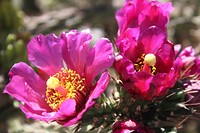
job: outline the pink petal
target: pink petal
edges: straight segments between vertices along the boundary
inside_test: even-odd
[[[62,115],[67,116],[71,116],[75,114],[76,112],[76,101],[73,99],[68,99],[66,100],[62,103],[59,111]]]
[[[156,88],[156,92],[155,96],[160,97],[165,95],[165,93],[166,95],[170,87],[174,87],[173,86],[177,80],[175,76],[177,76],[173,73],[172,75],[172,71],[168,74],[164,73],[160,73],[154,76],[152,82],[152,83]]]
[[[67,33],[65,32],[62,33],[60,38],[61,38],[62,45],[63,55],[65,62],[66,63],[68,68],[71,69],[75,70],[75,71],[83,76],[84,68],[85,70],[85,64],[88,62],[86,61],[89,54],[89,50],[90,50],[89,44],[91,40],[92,37],[91,34],[86,31],[79,32],[75,30],[73,30]]]
[[[89,100],[92,99],[90,100],[98,98],[105,90],[107,88],[109,81],[110,77],[107,71],[105,72],[103,72],[100,77],[96,84],[95,88],[90,96]],[[86,106],[87,108],[87,105]]]
[[[122,55],[117,55],[115,58],[114,67],[116,71],[117,71],[120,76],[120,79],[122,79],[124,83],[125,82],[128,80],[130,80],[130,78],[134,75],[136,71],[135,70],[132,62],[127,58]]]
[[[20,109],[24,112],[27,118],[32,118],[38,120],[47,121],[45,122],[53,121],[60,117],[58,114],[59,113],[53,112],[49,112],[37,111],[33,109],[27,105],[26,104],[24,105],[20,105]]]
[[[42,70],[49,75],[52,75],[59,71],[63,66],[63,62],[62,55],[61,46],[59,43],[59,39],[53,34],[49,34],[51,35],[44,36],[41,34],[31,39],[31,40],[28,44],[27,48],[28,52],[28,58],[31,63],[37,67]]]
[[[136,93],[136,95],[139,94],[137,95],[143,99],[147,99],[145,100],[152,99],[152,96],[153,98],[156,92],[155,88],[152,87],[151,84],[153,77],[151,74],[144,72],[137,72],[134,79],[131,79],[134,84],[135,87],[134,90]]]
[[[65,126],[69,126],[73,124],[77,123],[77,121],[81,119],[83,114],[87,111],[87,109],[91,107],[95,102],[93,100],[99,97],[105,90],[109,82],[109,78],[110,78],[108,74],[108,72],[106,72],[102,73],[102,74],[95,87],[95,88],[92,93],[89,97],[89,98],[86,104],[85,103],[85,107],[81,112],[80,111],[76,117],[64,123],[64,122],[60,124],[63,124]]]
[[[175,56],[177,56],[180,51],[181,47],[181,44],[176,44],[175,46],[174,44]]]
[[[133,93],[134,91],[134,84],[131,80],[134,76],[136,73],[135,69],[134,68],[133,63],[129,59],[122,55],[117,55],[115,58],[114,67],[118,74],[119,74],[120,78],[123,83],[123,87],[125,88],[128,93]]]
[[[10,95],[19,101],[20,101],[26,104],[35,111],[49,111],[51,110],[47,104],[45,100],[45,94],[43,95],[41,95],[34,91],[34,88],[30,88],[32,87],[26,82],[26,79],[17,75],[13,76],[10,82],[6,87],[4,91],[4,93],[6,93]],[[42,87],[44,86],[38,86],[38,88]],[[32,76],[30,75],[29,75],[30,77]],[[33,82],[36,83],[38,82]]]
[[[169,20],[170,16],[170,13],[173,9],[173,7],[171,3],[169,2],[167,2],[163,4],[159,2],[155,1],[150,2],[150,4],[152,4],[145,9],[143,11],[139,16],[139,23],[141,30],[141,32],[148,28],[152,26],[155,26],[162,30],[164,32],[166,32],[166,25]]]
[[[101,39],[96,43],[94,47],[91,51],[87,61],[86,68],[86,76],[85,74],[86,80],[86,84],[89,85],[91,84],[94,79],[98,74],[106,69],[107,69],[112,66],[112,65],[114,61],[114,54],[113,50],[112,45],[109,41],[109,40],[104,38],[102,39]]]
[[[142,46],[140,46],[145,48],[145,53],[148,54],[146,53],[151,53],[155,54],[160,48],[163,44],[166,38],[165,34],[159,29],[157,27],[153,26],[151,27],[141,34],[140,41],[141,39]]]
[[[193,47],[191,46],[187,46],[189,47],[184,48],[179,55],[179,57],[183,57],[182,58],[186,57],[195,56],[195,51]]]
[[[14,64],[9,73],[9,77],[11,78],[16,75],[17,75],[23,78],[31,88],[35,88],[34,89],[33,91],[42,97],[44,97],[46,89],[46,84],[44,80],[38,76],[32,68],[28,65],[25,63],[22,62]]]
[[[119,33],[119,35],[125,31],[129,28],[137,27],[138,25],[138,16],[142,11],[143,10],[147,7],[148,4],[146,0],[128,0],[120,10],[118,10],[115,16],[118,23],[119,29],[118,35]]]
[[[167,42],[164,43],[161,48],[157,51],[156,56],[157,60],[156,58],[156,63],[155,67],[158,68],[155,70],[159,73],[169,73],[170,69],[173,67],[173,63],[175,59],[175,53],[174,49],[173,44],[167,41]]]
[[[132,54],[131,54],[132,52],[135,48],[137,44],[138,36],[139,38],[139,32],[140,34],[139,28],[131,28],[129,29],[128,29],[122,34],[118,37],[116,44],[120,51],[120,52],[125,54],[125,56],[130,57],[132,58]]]

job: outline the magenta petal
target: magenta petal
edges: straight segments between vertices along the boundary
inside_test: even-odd
[[[131,80],[133,81],[131,82],[134,82],[134,87],[135,85],[134,91],[136,92],[136,96],[138,92],[138,96],[144,99],[149,100],[147,99],[152,99],[153,96],[154,98],[155,93],[154,95],[155,91],[156,93],[155,88],[152,88],[151,84],[153,77],[151,74],[144,72],[138,72],[138,74],[137,72],[135,76],[137,76]]]
[[[159,2],[155,1],[152,1],[150,6],[147,7],[149,8],[147,8],[139,15],[139,19],[138,19],[141,30],[142,31],[143,31],[148,28],[152,26],[155,26],[162,30],[164,32],[166,32],[166,25],[169,20],[170,16],[170,13],[173,9],[173,7],[171,3],[169,2],[167,2],[163,4]]]
[[[34,92],[39,94],[42,97],[44,97],[46,89],[46,85],[45,81],[41,79],[31,67],[25,63],[22,62],[14,64],[9,73],[9,77],[11,78],[16,75],[17,75],[23,78],[31,88],[34,88]]]
[[[140,38],[141,42],[144,46],[140,46],[145,48],[145,53],[148,54],[146,53],[151,53],[155,54],[160,48],[163,44],[166,38],[165,34],[159,29],[157,27],[153,26],[151,27],[144,32],[142,33]]]
[[[28,52],[28,58],[31,63],[37,67],[42,70],[49,75],[52,75],[59,71],[63,66],[63,61],[61,47],[59,43],[59,39],[53,34],[50,34],[46,36],[44,36],[41,34],[31,39],[31,40],[28,44],[27,48]]]
[[[80,111],[76,117],[70,120],[65,123],[61,123],[65,126],[69,126],[73,124],[77,123],[77,121],[81,119],[83,114],[87,111],[88,108],[92,106],[95,102],[93,100],[99,97],[105,90],[109,82],[109,78],[110,78],[108,74],[108,72],[106,72],[102,73],[102,74],[95,87],[95,88],[92,93],[89,97],[89,98],[86,104],[85,103],[85,107],[81,112]]]
[[[26,104],[31,108],[36,111],[51,111],[51,110],[47,104],[45,100],[45,97],[41,95],[34,91],[34,88],[30,88],[32,87],[26,82],[26,79],[17,75],[13,76],[10,82],[6,87],[4,91],[4,93],[6,93],[10,95],[19,101],[20,101]],[[42,86],[38,86],[39,89]],[[36,83],[35,81],[34,83]]]
[[[117,45],[121,53],[123,53],[125,57],[129,58],[132,62],[134,62],[138,59],[137,58],[141,57],[141,56],[144,52],[144,47],[139,45],[138,44],[138,39],[140,35],[140,31],[139,28],[131,28],[127,29],[123,34],[121,34],[117,40]],[[139,44],[141,44],[140,41]]]
[[[25,104],[26,105],[20,105],[20,109],[24,112],[27,118],[32,118],[38,120],[46,121],[47,122],[55,120],[58,118],[59,118],[59,117],[58,113],[54,112],[51,112],[47,113],[49,112],[38,111],[34,110]]]
[[[83,73],[85,68],[85,64],[88,62],[86,61],[89,54],[89,50],[90,50],[89,44],[92,38],[91,34],[86,30],[81,32],[75,31],[77,30],[73,30],[67,33],[65,32],[62,33],[60,38],[61,38],[63,54],[64,59],[66,64],[69,69],[73,69],[74,70],[82,76]]]
[[[82,117],[85,112],[86,112],[88,108],[92,106],[95,102],[90,100],[91,101],[88,101],[86,105],[88,105],[79,113],[78,114],[75,118],[73,118],[66,122],[61,122],[60,124],[64,125],[65,126],[70,126],[77,123]]]
[[[177,59],[179,59],[181,66],[181,78],[184,78],[189,76],[190,75],[194,75],[192,76],[196,75],[195,76],[198,80],[200,76],[200,68],[199,66],[200,62],[200,58],[197,56],[196,55],[195,50],[190,46],[185,48],[184,48],[180,54]]]
[[[117,12],[115,16],[117,20],[119,28],[119,33],[118,33],[119,35],[125,31],[129,28],[133,28],[138,26],[138,16],[142,11],[143,10],[147,7],[148,4],[146,0],[127,0],[123,7],[119,10]]]
[[[161,48],[157,51],[156,56],[157,60],[156,64],[157,72],[162,73],[168,73],[173,66],[173,63],[175,59],[175,54],[173,44],[167,41],[167,42],[164,43]]]
[[[71,116],[77,112],[75,112],[76,110],[76,101],[73,99],[68,99],[66,100],[62,103],[59,111],[61,114],[61,115],[70,116]]]
[[[94,101],[93,102],[91,98],[90,100],[88,100],[86,104],[84,109],[82,111],[81,109],[81,113],[80,111],[77,116],[69,120],[69,121],[59,123],[65,126],[70,126],[77,123],[82,117],[85,112],[86,112],[88,108],[92,106],[95,102]]]
[[[180,51],[181,47],[181,44],[176,44],[178,45],[174,45],[175,56],[177,56]]]
[[[104,38],[99,40],[91,51],[87,61],[86,68],[86,81],[87,85],[90,85],[95,77],[101,72],[113,65],[114,59],[114,54],[113,50],[112,45],[109,41],[109,40]]]
[[[135,120],[127,119],[128,120],[118,121],[113,125],[112,129],[112,133],[130,133],[134,132],[139,133],[153,133],[153,132],[152,130],[145,127],[143,127],[137,122]]]
[[[189,46],[189,47],[184,48],[181,52],[179,56],[179,57],[183,57],[182,58],[195,56],[195,50],[191,47],[193,46]]]
[[[164,96],[168,91],[171,86],[172,88],[175,83],[177,79],[176,80],[175,74],[173,70],[171,70],[169,74],[164,73],[160,73],[154,76],[153,81],[152,79],[152,83],[156,88],[156,95],[157,97]]]
[[[133,55],[131,54],[133,50],[137,44],[137,42],[136,42],[139,36],[140,30],[139,32],[139,28],[129,28],[131,29],[127,29],[123,34],[120,34],[122,35],[118,37],[116,44],[120,51],[120,52],[125,54],[125,56],[130,57]]]
[[[103,72],[96,84],[95,88],[90,96],[90,99],[88,100],[92,99],[96,99],[97,98],[104,92],[108,85],[110,77],[107,71],[105,72]]]
[[[127,58],[122,55],[117,55],[115,58],[114,67],[116,71],[117,71],[120,76],[120,79],[123,79],[123,82],[127,82],[126,81],[131,79],[131,78],[135,73],[136,72],[134,68],[133,63]]]

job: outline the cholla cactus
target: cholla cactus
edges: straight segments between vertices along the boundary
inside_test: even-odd
[[[111,44],[109,40],[104,38],[99,40],[92,48],[88,47],[92,37],[90,33],[86,30],[79,32],[75,30],[64,32],[58,37],[53,34],[47,35],[38,35],[29,42],[27,47],[28,53],[28,60],[36,67],[37,71],[25,63],[21,62],[14,65],[9,72],[10,81],[3,92],[22,102],[20,109],[25,113],[28,118],[49,122],[54,121],[66,127],[76,124],[75,131],[83,130],[85,125],[87,130],[96,130],[104,132],[111,132],[115,133],[130,132],[150,133],[155,132],[176,132],[189,117],[199,116],[199,106],[200,58],[196,55],[194,50],[190,47],[177,54],[180,49],[179,45],[175,46],[172,42],[168,40],[166,26],[169,20],[169,15],[173,8],[171,3],[161,3],[157,1],[137,0],[126,0],[123,7],[117,11],[116,16],[119,27],[116,41],[116,45],[119,50],[114,58],[114,52]],[[111,86],[107,88],[108,93],[106,93],[106,88],[111,80]],[[7,50],[12,50],[12,45],[7,48]],[[12,52],[7,53],[14,54]]]
[[[5,75],[6,78],[9,71],[9,69],[13,66],[11,65],[20,61],[28,62],[27,61],[26,44],[23,38],[21,39],[14,34],[9,34],[4,42],[3,41],[0,47],[0,70],[1,74]]]
[[[1,41],[4,40],[5,36],[10,33],[13,32],[14,32],[18,31],[21,26],[22,28],[22,23],[23,23],[22,21],[23,15],[22,11],[16,9],[12,4],[11,0],[0,0],[0,27],[1,31],[0,36]]]

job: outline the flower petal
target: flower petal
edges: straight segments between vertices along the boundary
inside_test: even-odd
[[[92,99],[96,99],[97,98],[104,92],[108,85],[110,77],[107,71],[105,72],[103,72],[96,84],[95,88],[90,96],[89,100]]]
[[[181,44],[176,44],[175,46],[174,44],[175,56],[178,56],[179,51],[180,53],[181,48]]]
[[[190,56],[195,56],[195,51],[194,48],[192,46],[189,46],[183,49],[180,54],[178,55],[183,58],[183,57],[190,57]],[[183,56],[183,57],[182,57]]]
[[[73,99],[68,99],[66,100],[62,103],[59,111],[62,115],[67,116],[71,116],[75,114],[76,112],[75,113],[76,109],[76,101]]]
[[[19,101],[20,101],[26,104],[35,111],[43,111],[48,112],[46,111],[51,111],[51,110],[45,101],[45,98],[34,91],[34,88],[31,88],[31,84],[30,86],[26,81],[26,79],[17,75],[16,75],[14,76],[13,76],[10,82],[6,87],[4,91],[4,93],[6,93],[10,95]],[[42,86],[38,86],[39,89]],[[36,83],[35,81],[34,83]]]
[[[67,33],[65,32],[62,33],[60,38],[61,38],[63,54],[64,59],[66,64],[69,69],[73,69],[74,70],[82,76],[83,76],[84,71],[87,58],[88,57],[90,48],[89,45],[90,42],[92,37],[90,33],[88,33],[88,31],[84,30],[86,31],[78,32],[77,30],[73,30]]]
[[[156,55],[157,60],[156,58],[156,65],[155,65],[157,69],[156,68],[157,72],[162,73],[168,73],[173,66],[173,63],[175,59],[175,53],[174,48],[172,43],[168,41],[167,40],[157,52]]]
[[[32,108],[25,104],[26,105],[20,105],[20,109],[24,112],[27,118],[32,118],[38,120],[46,121],[47,122],[55,120],[58,118],[59,118],[59,117],[58,113],[54,112],[49,112],[51,113],[46,112],[33,110]]]
[[[133,63],[127,58],[122,55],[117,55],[115,58],[114,67],[116,71],[117,71],[120,76],[120,79],[123,79],[123,82],[125,82],[131,79],[131,78],[135,73],[136,72],[134,68]]]
[[[28,52],[28,58],[31,63],[37,67],[42,70],[49,75],[52,75],[59,71],[63,66],[63,62],[62,55],[61,47],[59,43],[59,39],[53,34],[50,34],[46,36],[44,36],[41,34],[31,39],[31,40],[28,44],[27,48]]]
[[[161,30],[154,26],[152,26],[141,34],[139,42],[141,41],[142,42],[138,44],[142,45],[144,46],[140,46],[145,48],[145,52],[146,54],[151,53],[155,54],[160,48],[163,44],[166,38],[166,36]]]
[[[116,44],[120,51],[120,52],[125,54],[125,56],[130,57],[132,57],[131,53],[133,52],[137,44],[138,36],[139,38],[139,32],[140,34],[139,28],[130,28],[128,29],[122,34],[118,37]]]
[[[22,62],[14,64],[9,73],[9,77],[11,78],[16,75],[17,75],[23,78],[31,88],[35,88],[34,89],[33,91],[42,97],[44,97],[46,89],[46,84],[44,80],[38,76],[32,68],[28,65],[25,63]]]
[[[91,51],[87,61],[86,68],[86,76],[85,74],[86,80],[86,84],[89,85],[91,84],[94,79],[98,74],[106,69],[107,69],[112,66],[112,65],[114,61],[114,54],[113,50],[112,45],[108,39],[104,38],[102,38],[96,43],[94,47]]]
[[[73,124],[77,123],[77,121],[81,119],[83,114],[87,111],[88,108],[92,106],[95,102],[93,100],[99,97],[105,90],[109,82],[109,77],[108,72],[106,72],[102,73],[102,74],[95,87],[95,88],[92,93],[89,97],[89,98],[85,105],[85,108],[79,112],[77,116],[74,118],[66,122],[62,121],[59,121],[62,123],[59,123],[65,126],[69,126]]]
[[[115,16],[118,23],[119,29],[118,33],[119,35],[124,32],[129,28],[133,28],[138,26],[138,16],[142,11],[143,10],[147,7],[148,4],[146,0],[138,0],[130,1],[132,0],[127,0],[123,7],[119,10],[117,12]]]
[[[164,32],[166,32],[166,25],[169,20],[170,16],[170,13],[173,9],[173,7],[171,3],[169,2],[164,3],[164,4],[160,2],[155,1],[151,1],[149,6],[144,10],[143,11],[139,16],[138,21],[140,22],[138,22],[140,26],[141,32],[148,28],[152,26],[155,26],[162,30]]]
[[[135,74],[135,78],[132,78],[131,80],[134,84],[134,91],[136,94],[137,95],[141,98],[147,100],[151,99],[155,96],[156,90],[156,88],[152,86],[151,81],[152,83],[153,76],[151,74],[144,72],[138,72]]]

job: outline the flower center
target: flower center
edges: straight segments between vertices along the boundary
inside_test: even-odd
[[[142,54],[142,56],[138,58],[134,64],[134,67],[137,72],[141,71],[141,70],[149,72],[153,75],[157,74],[156,73],[156,66],[155,68],[156,60],[156,56],[153,54]]]
[[[87,96],[85,84],[85,79],[80,77],[81,76],[74,71],[70,69],[66,69],[62,68],[59,72],[49,78],[46,83],[47,86],[46,91],[46,101],[52,109],[58,111],[63,101],[67,99],[71,99],[71,98],[76,100],[76,102],[80,102]]]

